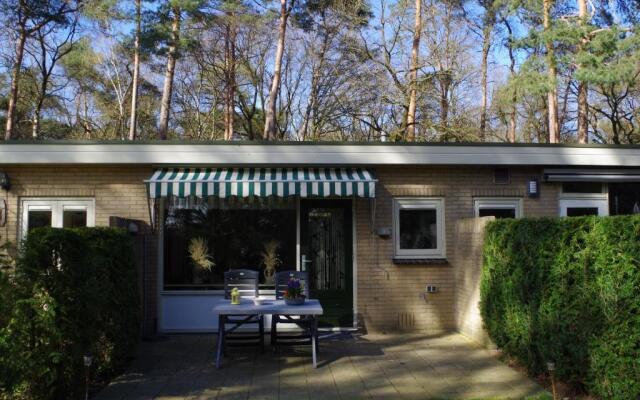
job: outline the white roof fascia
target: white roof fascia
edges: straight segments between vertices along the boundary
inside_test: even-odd
[[[581,147],[559,146],[445,145],[347,145],[315,144],[311,145],[265,144],[57,144],[0,144],[0,165],[15,164],[32,164],[141,165],[148,164],[160,166],[214,165],[253,166],[287,165],[296,166],[318,166],[347,165],[358,166],[415,165],[517,165],[579,167],[640,167],[640,148],[601,146],[587,146]]]

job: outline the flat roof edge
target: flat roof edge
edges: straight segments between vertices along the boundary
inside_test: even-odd
[[[46,145],[59,146],[79,145],[83,146],[94,145],[139,146],[151,145],[166,146],[371,146],[394,147],[499,147],[538,147],[561,148],[615,148],[640,149],[640,144],[610,144],[590,143],[586,144],[570,143],[535,143],[485,142],[391,142],[369,141],[269,141],[257,140],[229,141],[223,140],[201,141],[171,140],[138,140],[134,141],[122,140],[12,140],[6,141],[0,140],[0,147],[13,145],[28,146]]]
[[[473,145],[451,144],[426,145],[400,144],[364,145],[353,143],[345,143],[338,145],[322,143],[292,147],[287,144],[245,144],[234,146],[240,142],[206,145],[185,143],[163,144],[141,144],[123,143],[119,144],[91,143],[73,144],[34,142],[27,144],[0,143],[0,165],[23,165],[27,164],[46,165],[112,165],[201,166],[375,166],[428,165],[479,165],[585,167],[640,167],[640,146],[568,146],[546,145],[497,145],[493,144]]]

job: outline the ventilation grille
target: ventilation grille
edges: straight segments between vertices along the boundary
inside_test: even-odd
[[[509,184],[510,182],[510,176],[509,169],[507,168],[495,168],[494,171],[494,183],[497,184]]]
[[[415,326],[415,317],[414,313],[404,312],[400,313],[398,313],[398,328],[401,330],[406,330],[413,329]]]

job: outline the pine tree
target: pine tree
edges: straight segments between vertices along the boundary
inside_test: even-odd
[[[14,62],[11,75],[11,83],[6,116],[5,141],[13,138],[15,122],[16,105],[18,100],[20,79],[26,41],[38,31],[49,25],[65,26],[73,22],[73,14],[77,12],[79,7],[78,3],[67,0],[0,0],[0,14],[4,15],[5,24],[15,32],[17,38],[15,45]]]

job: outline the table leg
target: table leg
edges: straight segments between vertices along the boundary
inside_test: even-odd
[[[222,314],[219,314],[218,329],[218,334],[216,364],[217,369],[221,368],[221,363],[223,355],[224,342],[225,328],[225,324],[226,316]]]
[[[317,325],[317,316],[314,315],[312,318],[312,325],[311,329],[312,329],[311,335],[312,343],[311,342],[312,348],[312,358],[313,368],[315,369],[317,366],[317,340],[318,342],[317,333],[318,332]]]

